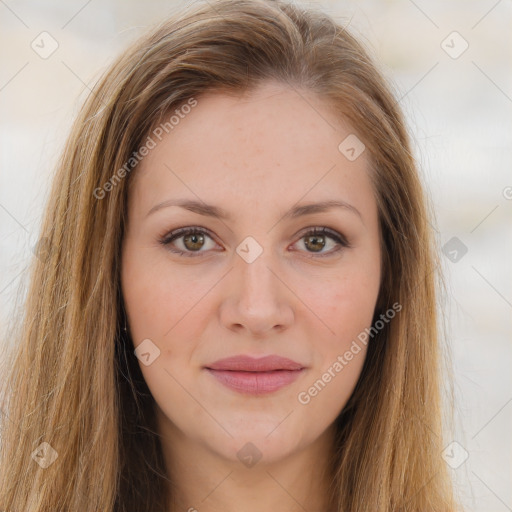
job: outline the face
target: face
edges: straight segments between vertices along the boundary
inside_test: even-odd
[[[369,162],[365,150],[357,159],[348,159],[337,146],[355,130],[333,115],[331,109],[312,93],[294,90],[275,83],[266,83],[247,95],[237,97],[214,92],[197,98],[197,103],[151,150],[136,170],[130,188],[127,225],[122,254],[122,287],[130,331],[142,373],[156,402],[160,426],[180,438],[198,444],[226,459],[236,461],[246,443],[268,461],[275,461],[309,447],[329,430],[353,391],[365,360],[366,345],[352,342],[371,325],[380,283],[380,251],[377,207],[369,175]],[[335,200],[342,206],[299,208]],[[218,361],[239,356],[247,357],[222,363]],[[181,206],[186,201],[198,203]]]

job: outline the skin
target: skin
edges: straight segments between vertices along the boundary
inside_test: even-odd
[[[147,338],[161,351],[150,365],[139,364],[157,405],[158,432],[161,436],[169,476],[176,486],[172,510],[208,511],[327,510],[326,491],[330,476],[327,464],[332,457],[334,421],[345,406],[359,378],[366,353],[366,345],[306,404],[299,403],[298,394],[308,390],[371,323],[381,280],[378,211],[369,175],[369,162],[366,150],[354,161],[349,161],[337,147],[354,129],[332,115],[332,110],[312,93],[268,81],[250,93],[240,97],[212,91],[198,98],[198,104],[152,149],[135,172],[129,194],[127,227],[122,252],[122,287],[134,349]],[[270,394],[253,396],[233,391],[217,381],[203,366],[239,353],[258,357],[275,354],[293,359],[307,368],[294,382]],[[185,198],[219,206],[233,216],[228,221],[204,216],[177,206],[162,207],[147,215],[152,208],[164,201]],[[282,217],[293,206],[331,200],[343,200],[358,210],[336,208],[292,219]],[[211,233],[198,241],[182,237],[165,246],[158,241],[170,231],[189,226],[202,227]],[[351,245],[347,249],[325,234],[308,246],[307,228],[328,227],[344,236]],[[248,235],[254,238],[264,251],[250,264],[235,251]],[[236,455],[250,441],[262,458],[249,468]],[[192,253],[192,257],[171,253],[171,248]]]

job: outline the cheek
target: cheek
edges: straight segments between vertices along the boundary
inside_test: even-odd
[[[164,258],[155,258],[151,249],[146,250],[130,251],[129,246],[123,256],[122,279],[123,295],[128,316],[132,337],[135,342],[147,338],[163,339],[164,335],[178,322],[185,316],[193,303],[197,301],[200,296],[200,291],[192,276],[188,276],[186,271],[178,273],[170,273],[170,267]]]
[[[371,326],[379,288],[379,273],[370,276],[364,270],[354,266],[353,270],[324,289],[324,293],[316,297],[315,307],[318,315],[335,334],[316,337],[315,348],[317,359],[314,371],[304,384],[297,398],[298,403],[304,407],[307,414],[315,417],[325,425],[334,421],[349,399],[359,379],[366,356],[368,339],[365,335],[365,330]]]
[[[168,259],[160,255],[154,256],[154,250],[142,248],[133,251],[127,250],[123,256],[122,279],[123,293],[134,350],[148,338],[152,343],[145,342],[158,356],[147,366],[139,359],[139,364],[145,380],[155,399],[163,389],[165,394],[171,394],[178,400],[182,398],[180,388],[176,382],[184,382],[188,379],[193,357],[198,344],[193,340],[198,340],[207,320],[204,310],[205,300],[201,300],[216,283],[210,278],[200,278],[192,266],[182,268],[177,271],[170,265]]]
[[[179,403],[183,398],[179,386],[174,379],[180,382],[184,380],[180,371],[188,365],[192,345],[180,342],[184,328],[186,333],[190,326],[191,313],[187,314],[198,299],[195,292],[191,293],[190,279],[181,273],[178,275],[170,274],[169,266],[161,259],[154,258],[152,249],[131,250],[128,245],[123,255],[121,278],[124,301],[129,323],[133,349],[144,346],[144,352],[150,352],[150,362],[146,365],[139,357],[139,365],[145,381],[157,403],[165,403],[171,395],[174,401]]]
[[[378,267],[373,269],[366,266],[358,266],[354,265],[343,272],[343,274],[326,287],[321,295],[317,295],[316,306],[318,311],[322,311],[327,325],[334,331],[337,340],[346,340],[348,336],[357,335],[359,331],[370,325],[372,321],[378,295],[380,282],[380,276]]]
[[[309,384],[314,386],[306,396],[316,403],[311,409],[318,407],[318,415],[323,411],[339,411],[349,398],[359,378],[366,356],[369,339],[367,333],[371,327],[380,285],[380,264],[376,255],[366,261],[362,258],[347,264],[343,271],[323,289],[324,293],[317,292],[315,306],[317,313],[334,334],[318,338],[316,348],[318,359],[317,371]]]

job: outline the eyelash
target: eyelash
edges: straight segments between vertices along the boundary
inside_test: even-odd
[[[170,249],[169,246],[173,241],[191,234],[200,234],[205,235],[212,239],[213,238],[208,231],[200,227],[188,227],[178,229],[166,234],[159,239],[159,243],[166,247],[172,252],[181,256],[190,257],[199,257],[203,251],[196,251],[195,253],[191,251],[182,251],[178,249]],[[322,258],[330,256],[340,251],[341,247],[346,248],[350,248],[351,246],[343,235],[326,227],[318,228],[316,227],[304,233],[299,239],[299,240],[309,236],[322,235],[335,241],[340,247],[324,254],[314,253],[310,253],[313,258],[318,257]]]

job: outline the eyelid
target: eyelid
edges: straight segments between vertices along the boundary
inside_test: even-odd
[[[318,253],[303,251],[297,251],[306,254],[306,257],[315,259],[328,258],[338,253],[344,249],[348,249],[352,247],[346,236],[342,233],[326,226],[320,226],[316,225],[305,228],[298,233],[298,240],[293,245],[305,237],[315,235],[325,236],[335,241],[338,247],[326,253]]]
[[[295,235],[298,239],[293,245],[308,235],[311,236],[318,235],[325,236],[335,241],[338,246],[337,248],[326,253],[322,253],[306,252],[310,257],[317,258],[327,257],[336,253],[345,248],[350,248],[351,246],[345,235],[331,228],[324,226],[314,225],[302,229],[299,233]],[[193,234],[197,233],[205,235],[212,239],[216,243],[215,238],[208,229],[198,226],[185,226],[187,227],[178,228],[163,235],[158,238],[159,242],[166,247],[173,241],[189,234]],[[197,257],[207,253],[209,251],[184,251],[177,249],[167,249],[172,252],[181,256],[192,257]]]
[[[212,239],[212,236],[208,230],[199,226],[189,226],[185,227],[179,228],[167,232],[163,236],[159,237],[162,242],[168,243],[174,239],[178,238],[178,237],[186,235],[193,232],[194,233],[198,232],[210,236]]]
[[[339,239],[339,243],[342,243],[348,247],[350,245],[345,235],[334,229],[330,228],[326,226],[320,226],[316,225],[305,228],[299,232],[297,236],[301,238],[309,234],[314,234],[323,235],[327,236],[336,240]]]

